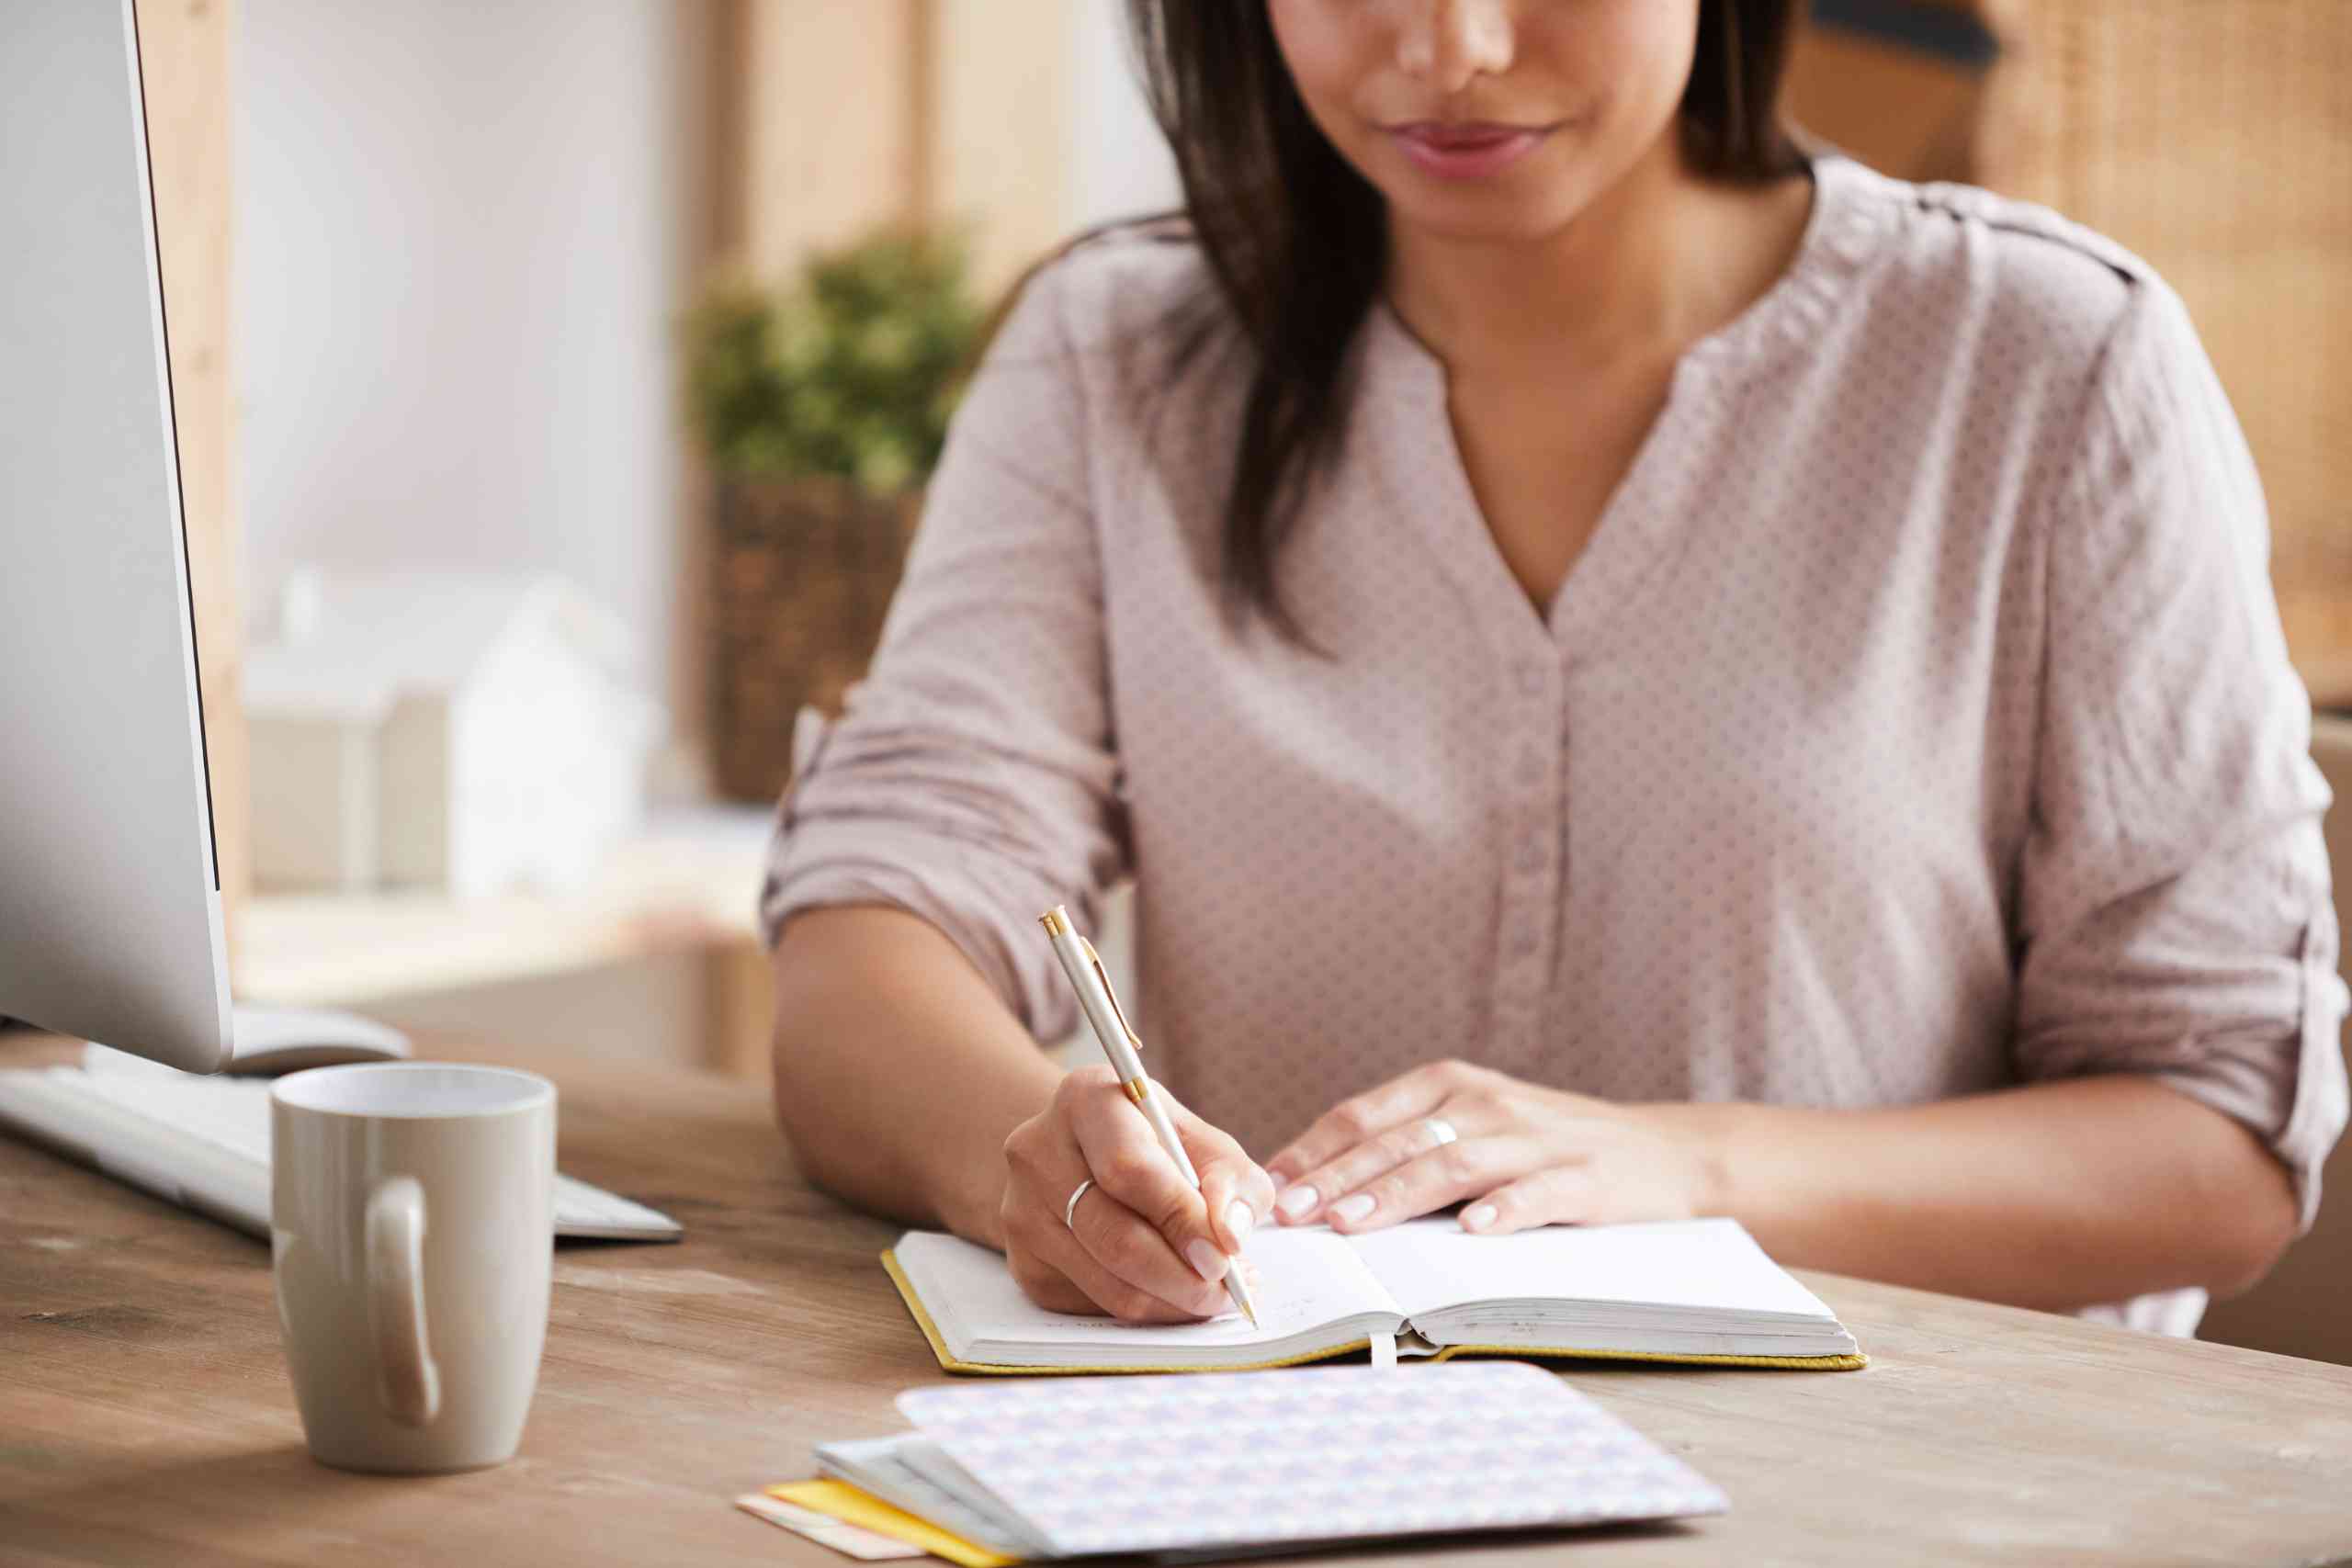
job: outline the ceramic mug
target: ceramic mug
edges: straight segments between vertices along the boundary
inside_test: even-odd
[[[443,1472],[498,1465],[516,1451],[536,1383],[548,1319],[552,1249],[556,1089],[543,1077],[506,1069],[425,1063],[389,1063],[313,1069],[279,1079],[271,1091],[274,1271],[283,1340],[308,1444],[315,1459],[336,1468],[387,1472]]]

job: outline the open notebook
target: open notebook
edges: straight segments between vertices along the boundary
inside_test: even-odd
[[[883,1259],[944,1369],[969,1372],[1204,1371],[1266,1368],[1342,1354],[1393,1337],[1398,1355],[1440,1358],[1471,1352],[1709,1362],[1844,1371],[1866,1364],[1853,1338],[1818,1298],[1771,1261],[1736,1221],[1726,1218],[1591,1227],[1554,1226],[1501,1236],[1473,1236],[1451,1219],[1430,1218],[1349,1237],[1322,1227],[1261,1230],[1248,1245],[1261,1321],[1255,1327],[1236,1313],[1192,1325],[1136,1326],[1045,1311],[1024,1297],[1000,1254],[947,1235],[908,1233]]]

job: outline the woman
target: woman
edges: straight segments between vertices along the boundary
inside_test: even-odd
[[[1790,0],[1137,0],[1134,11],[1190,218],[1082,242],[1029,283],[966,400],[873,675],[836,725],[809,725],[763,902],[778,947],[777,1110],[810,1175],[855,1202],[1001,1247],[1027,1293],[1048,1307],[1168,1322],[1221,1310],[1219,1280],[1256,1224],[1374,1228],[1455,1205],[1471,1231],[1730,1213],[1782,1261],[2187,1332],[2205,1297],[2253,1282],[2314,1211],[2317,1167],[2346,1120],[2320,784],[2264,575],[2265,519],[2248,454],[2177,299],[2132,256],[2041,210],[1794,152],[1775,117]],[[1065,900],[1089,926],[1102,891],[1129,871],[1137,880],[1140,1022],[1204,1180],[1186,1190],[1102,1068],[1062,1074],[1037,1050],[1077,1016],[1035,917]]]

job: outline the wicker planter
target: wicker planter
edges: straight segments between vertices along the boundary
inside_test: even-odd
[[[792,480],[722,480],[716,489],[715,640],[712,677],[714,764],[718,787],[729,799],[774,803],[789,781],[794,718],[804,705],[838,712],[845,690],[862,675],[877,639],[920,510],[920,493],[877,499],[841,480],[816,478]]]

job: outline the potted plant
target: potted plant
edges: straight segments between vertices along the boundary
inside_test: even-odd
[[[717,785],[729,798],[774,802],[788,782],[793,719],[805,704],[835,709],[871,656],[920,509],[921,489],[939,458],[951,412],[982,323],[967,286],[964,246],[951,235],[891,231],[814,259],[792,286],[780,291],[731,283],[717,288],[687,318],[686,400],[691,423],[714,473],[714,580],[713,757]]]

